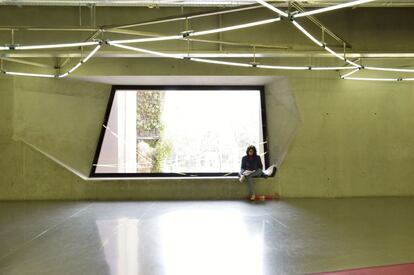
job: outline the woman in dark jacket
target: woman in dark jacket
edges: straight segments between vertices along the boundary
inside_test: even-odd
[[[255,200],[254,186],[253,177],[258,177],[262,176],[263,172],[262,173],[263,167],[262,162],[260,156],[257,155],[257,151],[254,145],[249,145],[246,151],[246,155],[242,159],[240,175],[240,182],[247,181],[248,190],[250,198],[250,200]]]

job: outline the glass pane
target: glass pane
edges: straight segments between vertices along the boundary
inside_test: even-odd
[[[263,159],[264,149],[260,91],[256,90],[139,90],[135,91],[117,90],[115,95],[106,129],[102,146],[95,173],[174,173],[178,175],[192,173],[227,173],[239,171],[241,158],[245,153],[246,147],[251,144],[256,146]]]

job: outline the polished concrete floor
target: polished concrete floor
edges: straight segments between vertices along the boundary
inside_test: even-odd
[[[50,274],[187,275],[245,275],[300,274],[362,267],[414,262],[414,199],[404,198],[376,198],[372,199],[299,199],[259,202],[254,203],[238,201],[154,202],[0,202],[0,275]]]

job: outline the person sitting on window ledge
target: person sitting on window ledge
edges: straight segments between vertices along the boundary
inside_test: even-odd
[[[239,174],[240,176],[239,181],[242,182],[247,181],[248,190],[251,202],[255,200],[254,186],[253,177],[272,177],[275,175],[277,168],[273,165],[267,169],[271,171],[263,172],[263,167],[261,159],[257,154],[257,150],[256,150],[255,146],[251,145],[247,147],[246,154],[242,159],[241,164],[241,169]]]

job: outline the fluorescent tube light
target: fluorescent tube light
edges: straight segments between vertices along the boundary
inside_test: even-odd
[[[288,14],[279,9],[268,3],[262,0],[257,0],[255,1],[266,7],[277,13],[282,16],[287,17],[288,17]]]
[[[110,43],[108,44],[117,47],[134,51],[147,53],[152,54],[158,56],[170,58],[180,59],[184,59],[184,57],[183,56],[179,56],[172,54],[167,54],[155,51],[148,50],[140,48],[133,47],[120,44],[117,44],[113,42],[107,42]]]
[[[73,68],[71,68],[68,72],[68,74],[70,74],[82,65],[82,62],[77,63]]]
[[[414,72],[414,69],[408,69],[392,68],[376,67],[371,67],[367,66],[369,67],[364,67],[365,69],[370,70],[384,71],[399,72]]]
[[[190,60],[198,62],[210,63],[213,64],[228,65],[232,66],[247,67],[253,67],[253,65],[245,63],[231,62],[215,60],[205,59],[194,58],[190,58]]]
[[[181,35],[175,35],[171,36],[164,36],[158,37],[144,38],[132,39],[124,40],[120,40],[108,41],[108,43],[113,44],[124,43],[122,44],[135,43],[154,42],[158,41],[175,40],[179,39],[183,39],[183,36]]]
[[[311,67],[311,70],[351,70],[357,68],[355,67]]]
[[[346,3],[341,4],[323,8],[318,9],[306,12],[299,13],[292,16],[295,18],[306,16],[308,16],[316,14],[330,11],[343,8],[349,7],[366,3],[371,2],[376,0],[359,0],[357,1],[353,1]]]
[[[89,54],[80,62],[85,63],[101,48],[101,45],[98,45],[98,46],[94,48],[94,50],[89,53]]]
[[[336,57],[342,60],[345,60],[345,58],[328,47],[326,46],[324,46],[324,49]]]
[[[84,42],[74,43],[60,44],[40,45],[19,46],[15,46],[14,49],[17,50],[28,50],[41,49],[60,48],[75,47],[86,46],[97,45],[101,42],[95,41],[91,41],[93,42]]]
[[[208,30],[195,32],[189,33],[189,36],[198,36],[210,34],[217,33],[234,30],[247,28],[271,23],[276,22],[282,20],[279,18],[271,18],[273,19],[268,19],[249,23],[237,25],[226,27],[215,29]]]
[[[309,70],[310,67],[302,66],[297,67],[295,66],[282,66],[264,65],[258,65],[256,66],[257,68],[270,69],[288,70]]]
[[[63,74],[58,76],[58,78],[63,78],[69,75],[69,73],[67,72]]]
[[[27,73],[17,72],[13,72],[5,71],[4,73],[7,75],[23,76],[34,77],[52,78],[56,77],[54,76],[56,75],[44,74]]]
[[[304,34],[316,44],[321,47],[323,47],[323,44],[313,36],[301,26],[295,21],[292,21],[292,22],[294,25],[296,27]]]
[[[352,77],[343,78],[346,80],[356,80],[373,81],[398,81],[398,79],[394,78],[362,78]]]
[[[360,70],[359,68],[357,69],[356,69],[348,73],[341,76],[342,79],[344,79]]]
[[[353,62],[350,60],[346,59],[345,62],[353,66],[360,68],[362,68],[362,66],[358,64]]]

